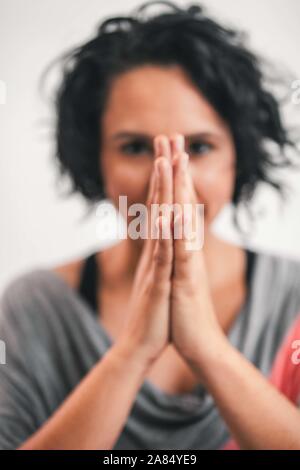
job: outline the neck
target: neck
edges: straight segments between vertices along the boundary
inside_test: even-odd
[[[101,274],[100,284],[108,288],[114,288],[117,284],[118,288],[123,285],[125,287],[129,285],[133,282],[134,277],[142,249],[142,245],[128,237],[115,245],[97,253],[97,261],[100,268],[99,270]]]
[[[233,279],[241,278],[244,273],[246,265],[246,259],[244,249],[238,246],[221,239],[214,235],[211,231],[207,230],[205,233],[203,252],[209,280],[212,292],[217,291],[224,288],[224,286],[229,285]]]

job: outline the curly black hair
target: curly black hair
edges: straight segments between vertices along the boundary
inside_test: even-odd
[[[71,177],[72,187],[71,192],[78,191],[91,203],[106,197],[99,162],[101,155],[100,125],[113,77],[138,65],[147,64],[165,65],[178,64],[182,67],[201,92],[228,124],[233,135],[237,157],[236,166],[236,178],[232,202],[236,207],[240,201],[250,201],[258,182],[269,183],[282,194],[283,184],[271,178],[269,170],[279,166],[292,165],[291,161],[286,152],[287,145],[297,149],[296,143],[292,140],[282,122],[279,102],[271,92],[265,89],[260,57],[245,46],[245,33],[221,25],[206,15],[203,6],[193,4],[185,8],[168,1],[149,1],[137,7],[130,16],[119,16],[107,18],[99,25],[93,39],[65,53],[56,60],[62,61],[63,78],[55,94],[56,122],[56,154],[61,174],[67,174]],[[146,13],[153,4],[162,4],[167,7],[166,11],[153,15]]]

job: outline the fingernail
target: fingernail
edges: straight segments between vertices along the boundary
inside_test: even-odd
[[[180,151],[184,151],[184,136],[182,135],[178,135],[177,138],[177,149]]]
[[[184,139],[183,135],[179,134],[175,134],[171,139],[172,141],[173,151],[176,152],[182,152],[184,149]]]

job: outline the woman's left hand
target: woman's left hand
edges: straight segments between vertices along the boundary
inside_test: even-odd
[[[171,339],[178,352],[192,365],[196,363],[199,371],[199,365],[208,359],[211,352],[215,352],[215,348],[219,348],[227,339],[216,317],[211,296],[203,252],[202,245],[191,249],[187,249],[187,242],[191,242],[186,236],[184,226],[187,222],[193,230],[197,227],[196,218],[201,215],[196,206],[197,200],[189,168],[189,156],[184,150],[184,136],[178,135],[171,139],[171,149],[173,165],[173,204],[183,208],[184,203],[190,205],[192,217],[187,219],[182,209],[174,220],[174,234],[177,227],[179,237],[176,239],[174,235],[174,262],[171,289]],[[192,243],[199,242],[203,241],[197,239]]]
[[[223,331],[215,313],[202,249],[190,250],[186,247],[186,239],[177,237],[175,232],[173,240],[173,267],[171,277],[170,320],[170,340],[195,373],[199,381],[205,384],[233,437],[241,449],[300,449],[300,424],[299,409],[272,384],[242,353],[232,345]],[[173,204],[191,204],[194,208],[197,200],[188,165],[189,156],[184,151],[184,142],[182,136],[174,141],[171,137],[171,150],[168,145],[163,145],[162,154],[173,160]],[[180,217],[178,222],[179,228],[185,223]],[[250,401],[253,406],[249,407]]]

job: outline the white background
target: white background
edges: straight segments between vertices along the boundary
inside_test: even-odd
[[[53,114],[50,106],[41,99],[37,86],[40,75],[46,65],[61,52],[88,39],[94,32],[96,25],[105,17],[115,14],[126,14],[139,3],[135,1],[72,0],[0,0],[0,78],[7,87],[7,104],[0,104],[0,290],[15,276],[39,265],[62,263],[109,244],[110,240],[100,241],[97,235],[97,222],[94,212],[86,220],[82,220],[85,207],[84,202],[79,196],[65,199],[60,196],[62,189],[56,185],[57,174],[55,169],[53,156]],[[204,3],[216,18],[243,29],[249,33],[249,43],[252,48],[275,62],[285,70],[291,70],[293,80],[300,79],[300,0],[211,0]],[[255,235],[246,242],[239,240],[229,221],[230,208],[226,208],[217,221],[214,228],[220,236],[246,245],[300,259],[300,173],[290,172],[284,176],[293,190],[293,195],[282,211],[278,213],[278,201],[272,190],[263,187],[258,191],[254,208],[261,214]],[[285,122],[300,123],[300,105],[292,104],[285,111]],[[191,2],[177,1],[178,5]],[[54,85],[56,79],[55,74],[52,79]]]

